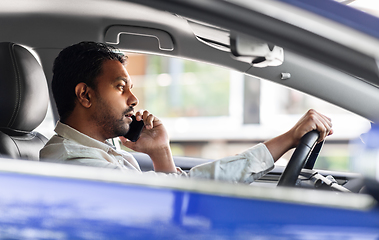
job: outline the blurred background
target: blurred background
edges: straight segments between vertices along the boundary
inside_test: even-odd
[[[317,162],[316,168],[345,171],[354,171],[350,163],[349,143],[352,139],[356,139],[370,128],[369,121],[326,102],[290,89],[278,84],[252,77],[220,67],[192,61],[165,57],[126,53],[128,57],[127,69],[134,83],[133,91],[139,99],[140,103],[137,109],[147,109],[162,119],[170,135],[172,151],[174,155],[198,157],[216,159],[237,154],[258,143],[288,131],[308,110],[312,108],[332,118],[335,134],[329,137]],[[277,164],[286,164],[292,152],[288,152]]]

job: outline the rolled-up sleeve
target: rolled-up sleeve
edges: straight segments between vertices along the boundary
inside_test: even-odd
[[[266,174],[268,172],[274,167],[274,161],[270,153],[265,144],[261,143],[235,156],[223,158],[210,163],[208,163],[196,166],[189,171],[189,176],[193,178],[198,178],[219,180],[233,182],[239,182],[250,183]]]

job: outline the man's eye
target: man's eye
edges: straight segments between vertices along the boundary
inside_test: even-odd
[[[120,85],[119,84],[118,88],[120,91],[124,91],[125,87],[126,86]]]

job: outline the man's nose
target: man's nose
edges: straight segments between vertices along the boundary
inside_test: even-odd
[[[127,105],[130,106],[134,106],[138,105],[139,102],[137,97],[130,91],[130,93],[127,99]]]

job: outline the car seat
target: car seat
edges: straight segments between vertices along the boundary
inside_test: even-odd
[[[0,44],[0,141],[0,155],[18,159],[39,160],[39,150],[47,143],[47,138],[41,134],[33,130],[41,124],[46,114],[49,100],[47,82],[41,66],[33,55],[24,47],[14,43],[4,42]]]

